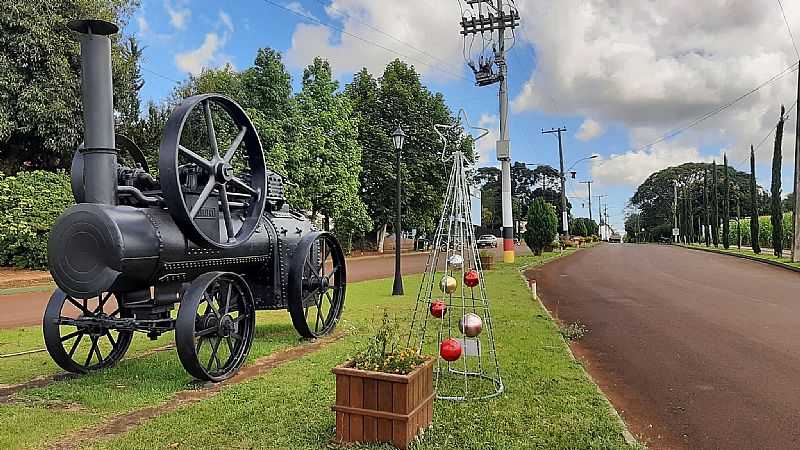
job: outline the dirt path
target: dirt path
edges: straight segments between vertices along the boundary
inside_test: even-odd
[[[245,366],[233,377],[223,382],[217,383],[208,383],[199,389],[180,391],[166,403],[147,407],[111,417],[99,424],[74,431],[60,440],[49,444],[43,448],[54,450],[66,450],[79,448],[96,441],[108,439],[126,432],[160,415],[165,414],[194,403],[210,398],[229,386],[244,382],[264,374],[281,365],[301,358],[343,338],[346,334],[339,332],[330,337],[317,340],[307,344],[276,352],[258,359],[252,364]]]
[[[798,274],[732,257],[663,246],[604,245],[529,271],[547,308],[565,323],[582,322],[590,331],[573,349],[637,435],[653,449],[800,449],[800,385],[796,376],[800,371],[800,303],[797,298],[800,281]]]

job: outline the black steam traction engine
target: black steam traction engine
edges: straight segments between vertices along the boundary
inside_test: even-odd
[[[341,247],[330,233],[317,231],[307,218],[291,209],[284,199],[282,177],[266,168],[259,136],[242,108],[224,96],[213,94],[197,95],[181,102],[170,115],[159,149],[158,176],[151,174],[141,151],[132,142],[114,134],[110,38],[118,28],[109,22],[87,20],[71,22],[70,28],[80,34],[81,46],[85,141],[72,160],[72,186],[77,204],[63,212],[53,228],[48,245],[49,269],[57,285],[44,314],[43,329],[47,349],[54,360],[67,371],[81,373],[109,367],[124,357],[134,332],[144,332],[152,339],[174,329],[177,351],[185,370],[198,379],[220,381],[233,375],[246,359],[255,334],[255,311],[288,308],[295,330],[310,339],[332,332],[341,315],[345,296],[345,262]]]

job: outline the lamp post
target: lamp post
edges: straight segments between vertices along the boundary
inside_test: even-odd
[[[401,158],[401,152],[404,145],[406,135],[399,124],[396,129],[392,134],[392,138],[396,153],[396,210],[395,233],[396,240],[395,247],[395,272],[392,295],[404,295],[401,273],[401,174],[400,170]]]

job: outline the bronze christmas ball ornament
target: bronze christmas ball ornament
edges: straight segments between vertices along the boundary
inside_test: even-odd
[[[444,276],[440,282],[440,287],[441,291],[447,294],[451,294],[456,291],[457,283],[456,279],[450,276]]]
[[[459,269],[463,266],[464,258],[459,254],[453,254],[455,255],[451,255],[448,259],[448,265],[453,268],[455,269]]]
[[[481,318],[476,314],[472,313],[468,313],[463,316],[459,322],[459,329],[465,336],[473,338],[477,336],[481,333],[483,324]]]

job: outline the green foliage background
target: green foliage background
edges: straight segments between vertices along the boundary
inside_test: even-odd
[[[47,267],[47,240],[50,229],[61,212],[73,203],[69,175],[62,171],[52,172],[37,170],[29,172],[21,172],[15,176],[4,176],[0,174],[0,245],[0,265],[13,265],[18,267],[40,269]]]

